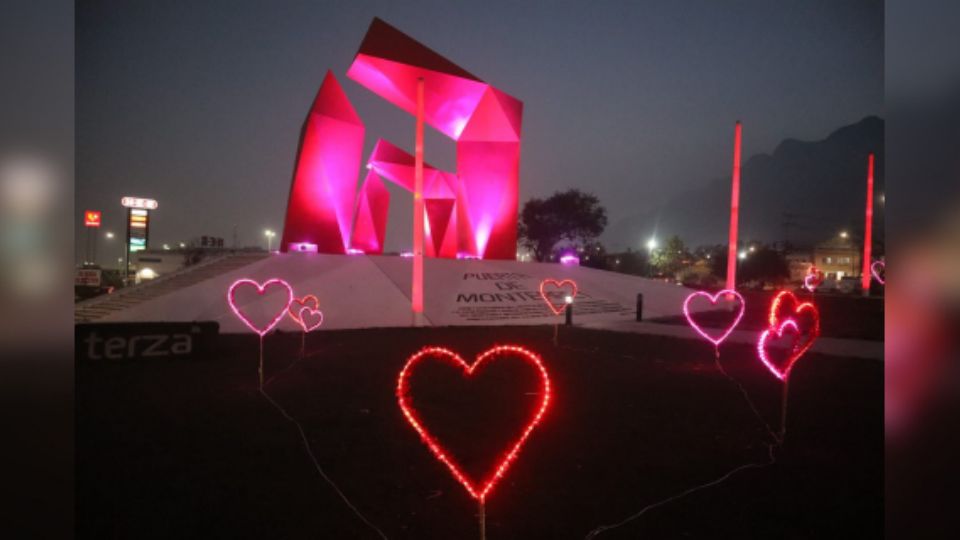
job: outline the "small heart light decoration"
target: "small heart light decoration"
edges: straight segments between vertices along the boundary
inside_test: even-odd
[[[876,260],[871,265],[871,273],[873,277],[876,281],[882,285],[885,285],[885,276],[880,273],[885,274],[885,261],[881,260]]]
[[[809,292],[813,293],[823,281],[823,273],[815,266],[811,266],[808,273],[804,279],[804,286]]]
[[[308,294],[301,298],[294,298],[289,306],[287,311],[290,318],[299,325],[302,325],[299,313],[303,308],[308,307],[315,310],[319,309],[319,301],[317,297],[311,294]]]
[[[262,284],[250,279],[241,279],[234,282],[228,290],[227,295],[228,304],[236,316],[249,328],[262,337],[277,325],[287,311],[294,297],[292,288],[285,280],[274,278],[266,281]],[[266,294],[268,289],[282,288],[286,294],[286,301],[266,324],[259,325],[252,320],[236,302],[236,294],[238,290],[246,287],[254,287],[259,296]]]
[[[768,370],[781,381],[786,381],[794,365],[805,352],[810,349],[820,332],[819,312],[812,302],[799,302],[794,294],[789,291],[781,291],[773,298],[768,316],[769,327],[761,333],[757,345],[758,357]],[[768,349],[769,343],[773,338],[780,339],[787,331],[794,336],[787,359],[779,364],[772,361]],[[804,316],[810,317],[810,322],[807,340],[802,340],[801,329],[797,319]]]
[[[697,291],[689,295],[685,300],[683,306],[683,311],[686,318],[691,327],[700,335],[712,343],[717,346],[727,338],[739,323],[745,311],[745,302],[742,296],[734,290],[724,289],[712,295],[704,291]],[[695,312],[691,312],[690,305],[693,300],[699,298],[704,298],[709,301],[712,305],[716,306],[721,297],[728,299],[736,300],[737,304],[737,314],[727,328],[721,330],[720,335],[712,335],[705,330],[695,319]]]
[[[576,296],[578,291],[576,283],[570,279],[566,279],[559,281],[552,279],[545,279],[540,283],[539,290],[541,296],[556,316],[560,315],[570,304],[565,300],[568,296],[572,301]],[[557,303],[550,297],[548,288],[552,290],[564,290],[568,291],[562,297],[565,301]]]
[[[320,310],[307,307],[302,307],[298,314],[298,319],[301,326],[305,332],[309,332],[321,326],[323,322],[323,314]]]

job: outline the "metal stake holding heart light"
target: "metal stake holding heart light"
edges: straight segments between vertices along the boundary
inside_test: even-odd
[[[294,298],[287,310],[288,316],[302,328],[301,338],[300,359],[304,358],[305,350],[305,338],[306,334],[320,327],[323,322],[323,314],[319,309],[319,302],[316,296],[309,294],[301,298]]]
[[[293,291],[290,285],[282,279],[274,278],[266,281],[262,284],[250,279],[241,279],[234,282],[229,288],[227,294],[227,302],[233,312],[245,325],[259,335],[259,387],[262,391],[264,378],[263,361],[263,336],[273,330],[288,310],[294,298]],[[239,289],[252,287],[256,290],[258,297],[262,297],[266,294],[268,289],[279,289],[286,293],[286,302],[274,313],[269,315],[267,322],[259,324],[253,321],[250,315],[244,311],[244,306],[238,305],[236,298],[236,294]]]
[[[469,364],[455,352],[441,347],[425,347],[410,357],[398,376],[396,394],[402,414],[432,453],[479,504],[479,520],[481,539],[485,538],[485,501],[516,459],[529,436],[538,425],[546,412],[551,400],[551,385],[548,373],[540,357],[527,349],[512,345],[503,345],[494,347],[480,354],[473,363]],[[481,374],[483,368],[495,361],[510,358],[522,360],[530,366],[538,376],[540,383],[536,392],[539,402],[517,438],[507,445],[506,450],[490,468],[485,478],[472,478],[452,455],[428,429],[415,407],[416,400],[411,397],[410,378],[417,367],[428,361],[444,362],[461,371],[469,381]]]
[[[780,291],[771,302],[768,318],[769,327],[760,334],[757,345],[758,357],[766,368],[783,383],[782,392],[780,439],[781,444],[786,432],[787,409],[789,392],[789,377],[796,363],[803,354],[812,347],[820,332],[820,319],[818,310],[812,302],[799,302],[795,295],[788,291]],[[770,344],[781,340],[787,335],[791,339],[786,358],[778,362],[772,361]],[[805,317],[809,318],[810,323],[805,325],[807,338],[803,339],[803,332],[800,321]]]

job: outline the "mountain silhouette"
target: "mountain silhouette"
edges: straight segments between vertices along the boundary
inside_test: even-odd
[[[754,155],[743,163],[740,204],[740,237],[742,241],[781,242],[785,240],[796,246],[808,246],[833,237],[841,230],[847,230],[855,237],[862,235],[863,227],[868,153],[875,153],[875,201],[874,230],[882,243],[884,210],[879,197],[884,191],[884,119],[871,115],[856,123],[838,129],[822,140],[809,142],[792,139],[784,139],[771,154]],[[728,235],[731,181],[728,174],[674,197],[656,210],[622,219],[611,226],[606,236],[614,242],[637,246],[655,230],[660,237],[678,235],[690,246],[725,243]]]

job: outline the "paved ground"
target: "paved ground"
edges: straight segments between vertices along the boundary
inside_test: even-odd
[[[294,364],[300,337],[279,333],[266,338],[267,390],[274,400],[301,422],[321,467],[365,517],[391,538],[457,539],[478,537],[476,505],[433,457],[402,418],[393,395],[398,373],[407,356],[427,344],[447,345],[469,358],[495,343],[518,343],[541,353],[552,377],[554,401],[540,427],[486,506],[489,539],[583,538],[600,525],[616,522],[644,507],[714,479],[743,464],[766,462],[769,436],[733,382],[717,371],[709,343],[663,336],[560,327],[560,347],[552,346],[552,327],[402,329],[324,332],[308,336],[308,357]],[[79,365],[77,371],[77,494],[79,538],[378,538],[317,474],[303,448],[298,430],[256,391],[257,337],[223,336],[217,355],[203,360]],[[746,469],[722,483],[649,511],[644,516],[597,538],[879,538],[883,528],[883,375],[881,362],[812,353],[800,360],[791,379],[787,438],[771,466]],[[504,361],[476,394],[469,386],[445,396],[458,377],[445,371],[423,372],[421,410],[472,471],[487,465],[488,451],[529,409],[537,391],[527,373],[509,370]],[[723,344],[721,364],[748,392],[765,422],[778,426],[782,386],[756,361],[753,344]]]

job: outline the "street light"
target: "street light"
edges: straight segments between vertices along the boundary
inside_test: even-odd
[[[275,235],[275,233],[271,230],[268,229],[264,231],[264,233],[267,238],[268,242],[268,252],[272,251],[271,250],[272,244],[272,239]]]
[[[107,231],[104,236],[107,240],[111,240],[115,238],[115,234],[113,232]],[[122,257],[118,259],[118,271],[122,271],[122,267],[123,259]],[[127,244],[123,244],[124,252]]]
[[[657,246],[657,242],[655,238],[651,237],[648,241],[646,245],[648,251],[652,252]]]
[[[839,235],[840,237],[844,239],[848,238],[848,234],[847,231],[841,231]]]
[[[740,251],[738,255],[739,260],[743,260],[747,258],[748,252],[746,251]]]

